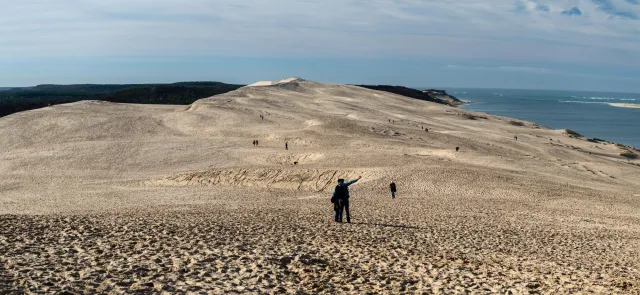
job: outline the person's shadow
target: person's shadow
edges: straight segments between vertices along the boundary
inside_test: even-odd
[[[420,229],[422,228],[415,226],[403,225],[399,225],[380,223],[376,223],[358,222],[352,222],[352,224],[363,225],[369,225],[385,227],[401,228],[406,229]]]

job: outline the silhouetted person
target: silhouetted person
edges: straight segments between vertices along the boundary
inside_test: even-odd
[[[286,141],[285,145],[285,149],[288,150],[288,144]]]
[[[514,136],[514,140],[517,141],[518,139],[518,137],[516,136]]]
[[[429,129],[427,128],[425,128],[425,132],[429,132]]]
[[[456,152],[460,151],[459,150],[459,147],[456,147]]]
[[[256,141],[256,146],[260,145],[259,144],[259,141],[257,139]]]
[[[396,185],[393,181],[390,185],[390,189],[392,197],[393,200],[395,198],[396,190]]]
[[[252,146],[256,146],[256,140],[253,140],[252,144],[254,145]]]
[[[343,211],[346,213],[346,218],[348,223],[350,223],[349,197],[348,185],[349,186],[361,179],[361,175],[357,179],[347,182],[344,181],[344,179],[338,179],[338,185],[335,187],[333,195],[331,199],[332,203],[334,203],[334,212],[335,210],[334,221],[337,222],[342,222]]]

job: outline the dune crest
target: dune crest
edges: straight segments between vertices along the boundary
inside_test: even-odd
[[[250,87],[264,86],[268,86],[279,85],[294,82],[299,82],[306,81],[302,79],[297,77],[293,77],[291,78],[286,78],[279,81],[261,81],[248,85]]]

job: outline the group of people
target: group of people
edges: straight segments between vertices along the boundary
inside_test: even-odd
[[[254,145],[252,146],[257,146],[259,145],[259,141],[257,140],[253,140],[252,144]],[[285,142],[285,150],[288,150],[289,147],[288,142]]]
[[[350,224],[349,192],[348,187],[353,184],[360,180],[363,177],[359,176],[358,178],[347,182],[343,179],[338,179],[338,183],[334,190],[331,200],[334,206],[334,221],[341,223],[343,222],[343,215],[346,215],[346,222]],[[396,185],[393,181],[390,185],[390,188],[392,199],[395,199],[396,193]]]

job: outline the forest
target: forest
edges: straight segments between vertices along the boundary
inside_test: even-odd
[[[111,84],[106,85],[98,84],[56,85],[40,85],[31,87],[0,89],[0,117],[23,111],[59,104],[75,102],[83,100],[98,100],[121,103],[156,104],[166,104],[185,105],[190,104],[199,99],[235,90],[245,85],[229,84],[218,82],[181,82],[170,84],[123,84],[119,85]]]

